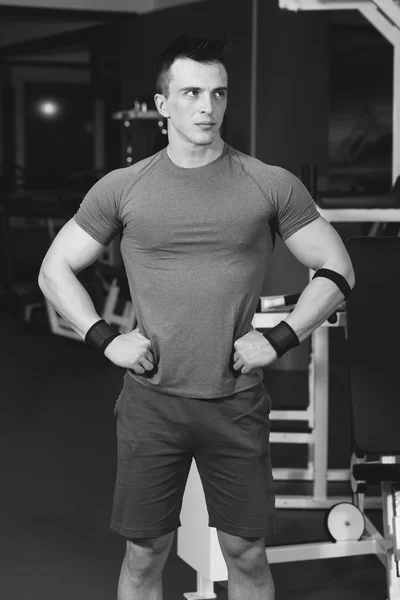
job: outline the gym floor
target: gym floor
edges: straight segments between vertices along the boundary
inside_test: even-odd
[[[116,586],[125,549],[124,539],[109,530],[109,523],[116,463],[114,404],[121,387],[123,372],[82,343],[51,335],[43,326],[31,331],[17,318],[0,312],[0,324],[2,332],[0,383],[0,457],[2,469],[0,556],[1,563],[0,596],[6,600],[109,600],[116,599]],[[277,592],[277,600],[338,600],[385,600],[385,570],[376,556],[354,557],[271,565]],[[348,447],[347,411],[343,398],[346,394],[346,375],[343,367],[340,334],[332,332],[330,395],[331,403],[329,453],[331,466],[346,466]],[[324,540],[326,536],[323,524],[326,511],[280,510],[280,532],[265,542],[270,545]],[[287,372],[265,369],[265,380],[274,402],[274,407],[307,402],[307,375],[302,372]],[[196,589],[196,573],[176,555],[176,537],[164,570],[164,600],[177,600]],[[283,466],[302,453],[297,448],[274,448],[274,466]],[[226,581],[214,586],[219,600],[227,600]],[[379,511],[368,511],[369,517],[381,528]],[[277,492],[293,493],[287,485],[277,483]],[[297,483],[295,492],[300,493],[302,484]]]

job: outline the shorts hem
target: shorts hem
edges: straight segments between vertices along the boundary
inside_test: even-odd
[[[110,529],[115,532],[127,538],[141,538],[160,537],[169,533],[175,530],[181,526],[180,522],[173,526],[168,526],[163,528],[142,530],[126,528],[112,521],[110,525]]]
[[[250,528],[236,527],[224,524],[219,524],[216,522],[209,522],[209,527],[215,528],[221,532],[236,536],[243,537],[266,537],[271,535],[277,532],[278,528],[278,523],[276,520],[275,523],[271,525],[264,528]]]

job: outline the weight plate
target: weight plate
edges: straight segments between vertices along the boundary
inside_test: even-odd
[[[359,540],[363,534],[365,527],[365,517],[361,510],[351,503],[339,503],[331,508],[327,516],[326,523],[328,531],[334,540],[341,541]]]

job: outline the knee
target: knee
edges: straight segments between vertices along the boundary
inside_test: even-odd
[[[234,568],[242,573],[242,574],[247,576],[254,580],[262,579],[266,573],[268,566],[265,549],[261,550],[260,548],[252,548],[235,558],[231,563]]]
[[[222,534],[218,532],[222,552],[226,561],[228,569],[234,569],[255,580],[263,578],[268,570],[268,565],[265,548],[264,538],[243,538],[226,534]]]
[[[161,573],[169,553],[173,541],[174,531],[170,534],[156,538],[132,539],[128,539],[127,543],[125,559],[125,565],[129,575],[133,578],[144,578]]]

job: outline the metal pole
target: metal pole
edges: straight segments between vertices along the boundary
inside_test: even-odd
[[[94,168],[97,170],[101,170],[105,168],[105,101],[99,98],[96,98],[94,104],[94,146],[93,150],[94,154]]]
[[[393,85],[393,156],[392,183],[394,184],[398,176],[400,176],[400,99],[400,35],[399,40],[394,44],[393,63],[393,70],[394,74]]]
[[[252,32],[251,34],[252,38],[251,61],[251,95],[250,118],[250,156],[256,156],[256,140],[257,118],[257,45],[258,37],[257,33],[258,19],[258,0],[252,0]]]

